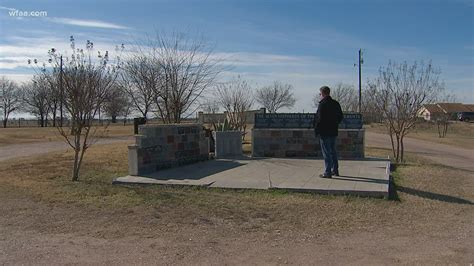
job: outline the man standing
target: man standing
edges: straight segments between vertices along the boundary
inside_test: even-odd
[[[315,135],[320,135],[320,140],[321,148],[325,163],[325,172],[319,176],[325,178],[330,178],[334,175],[339,176],[338,161],[336,147],[336,138],[338,135],[338,124],[343,120],[343,114],[339,103],[331,98],[330,93],[330,89],[327,85],[320,88],[320,97],[321,99],[319,103],[314,122]]]

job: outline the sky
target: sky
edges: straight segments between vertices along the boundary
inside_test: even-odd
[[[20,82],[29,80],[34,72],[27,63],[28,58],[46,59],[48,50],[53,47],[66,53],[69,47],[69,36],[73,35],[78,46],[85,46],[86,39],[93,41],[95,49],[113,51],[115,46],[124,43],[126,48],[137,41],[155,33],[183,32],[191,37],[203,36],[216,55],[220,56],[229,67],[219,77],[224,81],[239,76],[247,80],[255,89],[279,81],[293,85],[297,103],[290,111],[307,112],[313,109],[312,99],[320,86],[344,83],[358,87],[358,69],[353,65],[357,63],[359,49],[363,50],[362,80],[364,85],[377,76],[380,67],[388,64],[389,60],[398,62],[431,61],[433,65],[441,70],[440,77],[448,91],[455,94],[458,102],[474,103],[474,0],[455,0],[445,1],[427,0],[395,1],[387,0],[281,1],[257,0],[225,1],[221,0],[159,1],[144,0],[88,1],[18,1],[0,0],[0,74]],[[21,12],[28,12],[29,16],[22,16]]]

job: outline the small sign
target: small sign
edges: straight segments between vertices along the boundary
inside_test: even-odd
[[[314,119],[315,113],[255,113],[255,121],[254,128],[313,128]],[[362,115],[359,113],[344,113],[343,121],[339,125],[339,129],[362,129]]]

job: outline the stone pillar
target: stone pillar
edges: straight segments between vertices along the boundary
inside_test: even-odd
[[[137,176],[138,174],[138,159],[139,161],[137,150],[138,145],[134,144],[128,146],[128,157],[129,173],[130,175],[134,175]]]
[[[214,131],[213,133],[215,141],[215,158],[230,158],[237,157],[242,155],[242,133],[239,131]]]

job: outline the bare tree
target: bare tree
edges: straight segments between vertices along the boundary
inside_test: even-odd
[[[57,127],[59,132],[74,151],[74,158],[72,176],[72,181],[78,181],[80,170],[84,155],[88,148],[99,139],[102,133],[105,133],[105,129],[101,132],[98,128],[93,126],[93,121],[100,107],[106,100],[111,91],[116,79],[119,65],[117,56],[117,64],[112,64],[108,51],[102,54],[99,50],[97,57],[93,56],[94,50],[93,43],[87,40],[86,49],[80,49],[76,47],[74,38],[71,35],[71,52],[70,56],[66,58],[63,68],[63,96],[64,106],[69,114],[70,120],[70,126],[69,131],[62,127]],[[49,53],[52,72],[57,71],[60,66],[60,58],[55,49],[51,49]],[[41,72],[46,73],[51,70],[43,65]]]
[[[293,94],[293,89],[292,85],[288,84],[284,84],[280,82],[276,81],[271,85],[261,88],[257,90],[256,95],[256,101],[259,103],[271,113],[275,113],[280,109],[285,107],[288,108],[292,108],[295,104],[296,100]]]
[[[45,127],[50,106],[50,85],[44,76],[34,76],[32,81],[22,86],[23,89],[22,94],[22,99],[25,104],[24,109],[28,112],[34,115],[38,118],[40,126]]]
[[[10,80],[3,76],[0,79],[0,101],[1,107],[0,105],[1,112],[3,116],[3,127],[6,128],[8,120],[10,114],[16,111],[20,108],[21,104],[21,98],[19,86],[15,82]]]
[[[223,115],[218,113],[220,109],[220,103],[214,98],[207,98],[206,100],[201,106],[205,116],[209,118],[203,120],[207,123],[210,123],[211,125],[212,130],[216,131],[220,125],[221,127],[225,121],[225,119]]]
[[[49,86],[47,94],[48,96],[48,101],[49,107],[48,109],[52,119],[53,127],[55,127],[58,119],[57,116],[61,103],[61,93],[59,83],[59,78],[62,76],[58,73],[44,73],[44,77],[45,76]],[[47,120],[47,115],[46,118]]]
[[[348,111],[353,112],[357,111],[358,107],[358,93],[354,86],[346,84],[341,83],[337,83],[332,89],[331,87],[331,97],[339,102],[343,111]]]
[[[147,52],[139,47],[138,53],[133,53],[126,58],[123,65],[119,81],[123,91],[127,93],[135,109],[140,112],[143,117],[147,118],[149,113],[151,110],[154,103],[155,92],[159,86],[160,72],[160,67]]]
[[[157,34],[155,39],[150,41],[151,53],[153,60],[160,66],[160,85],[155,91],[155,101],[158,111],[158,115],[164,123],[180,123],[185,114],[191,115],[199,106],[198,101],[204,92],[216,84],[216,78],[223,69],[220,64],[220,60],[212,56],[212,51],[203,39],[192,39],[187,37],[183,34],[176,33],[169,36]]]
[[[129,111],[129,105],[130,107],[128,95],[120,88],[118,86],[114,86],[107,97],[104,103],[104,110],[107,116],[111,118],[111,123],[117,123],[117,116],[123,116],[128,115]]]
[[[126,102],[125,109],[124,107],[122,115],[123,117],[123,125],[125,126],[129,115],[132,113],[133,105],[129,97],[125,97],[126,101],[125,104]]]
[[[205,113],[211,114],[214,114],[218,113],[220,108],[219,103],[216,99],[210,99],[208,98],[202,105],[201,103],[202,109]]]
[[[449,125],[450,115],[449,113],[445,112],[445,110],[442,111],[444,112],[436,116],[436,121],[438,132],[438,138],[442,138],[446,137]],[[456,95],[453,93],[443,93],[437,100],[437,102],[449,103],[453,103],[456,102]]]
[[[416,122],[419,109],[426,103],[434,101],[442,89],[442,85],[439,81],[439,71],[433,68],[431,62],[424,64],[423,62],[410,65],[406,62],[399,64],[395,62],[389,62],[387,66],[381,67],[377,78],[369,82],[370,86],[374,89],[375,95],[374,95],[379,111],[383,114],[385,123],[390,137],[394,156],[397,162],[403,162],[404,158],[404,138],[410,131]]]
[[[343,111],[348,111],[353,112],[357,111],[358,105],[358,99],[357,97],[358,93],[354,86],[341,83],[339,83],[332,87],[331,86],[331,90],[330,94],[333,99],[339,102]],[[313,105],[316,109],[320,100],[319,92],[313,98]]]
[[[247,112],[252,108],[254,101],[254,97],[252,89],[248,83],[244,80],[238,77],[228,82],[217,85],[217,100],[220,106],[226,111],[227,111],[227,115],[230,125],[234,128],[241,131],[245,134],[247,123]]]
[[[376,89],[375,86],[367,86],[367,87],[363,89],[362,96],[363,94],[362,101],[362,106],[361,114],[363,115],[363,119],[364,123],[372,123],[374,122],[379,123],[383,121],[383,116],[381,112],[379,111],[377,101],[375,95],[377,94],[375,93]]]

